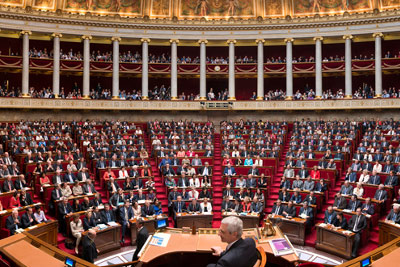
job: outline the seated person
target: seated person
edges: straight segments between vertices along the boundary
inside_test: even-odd
[[[26,211],[21,217],[22,222],[22,226],[24,229],[32,226],[36,224],[37,223],[35,219],[32,207],[29,207]]]
[[[374,210],[374,205],[371,201],[371,199],[372,198],[368,197],[365,199],[365,203],[363,203],[361,207],[363,215],[364,214],[366,214],[373,215],[375,211]]]
[[[336,220],[334,224],[334,226],[344,230],[347,230],[348,228],[347,219],[344,217],[342,212],[340,212],[336,214]]]
[[[154,205],[148,200],[146,200],[144,205],[141,210],[142,212],[142,217],[153,216],[155,213],[154,209]]]
[[[335,198],[334,202],[333,207],[339,209],[346,209],[347,205],[347,201],[340,193],[339,191],[338,194],[337,192]]]
[[[92,211],[87,211],[83,220],[83,226],[85,231],[86,231],[92,228],[96,227],[96,223],[92,213]]]
[[[232,203],[230,201],[228,196],[226,195],[223,196],[223,201],[221,205],[221,211],[222,213],[226,212],[230,210],[232,206]]]
[[[35,206],[35,208],[34,217],[37,224],[44,222],[47,222],[47,219],[45,215],[43,210],[42,210],[41,206],[37,205],[39,206]]]
[[[290,199],[292,201],[297,204],[301,203],[302,202],[302,198],[300,194],[298,188],[297,191],[296,189]]]
[[[246,196],[244,199],[242,204],[243,208],[243,212],[245,212],[250,213],[251,211],[251,205],[252,203],[250,202],[250,198]]]
[[[289,201],[287,206],[283,208],[285,209],[283,211],[282,213],[282,217],[283,216],[290,219],[296,217],[296,207],[294,205],[293,201]]]
[[[197,213],[201,212],[201,208],[199,202],[198,204],[196,199],[192,199],[192,201],[188,206],[188,212],[193,213]]]
[[[335,211],[334,211],[332,206],[329,206],[325,212],[324,223],[330,225],[335,225],[337,219],[336,215],[337,215]]]
[[[392,206],[394,207],[393,208],[390,212],[386,218],[387,223],[388,222],[391,222],[396,224],[400,224],[400,211],[399,213],[400,206],[396,204]]]
[[[200,207],[202,215],[203,214],[211,214],[212,212],[212,206],[210,202],[209,203],[207,198],[204,198],[202,203],[200,203]]]
[[[284,206],[281,204],[281,200],[278,199],[274,205],[272,209],[272,212],[270,212],[274,215],[282,215],[282,214],[284,210]]]
[[[205,187],[203,187],[202,190],[199,195],[199,199],[203,199],[206,198],[210,199],[212,198],[211,195],[210,191]]]
[[[240,204],[240,199],[236,198],[235,197],[234,202],[231,207],[230,210],[232,212],[241,213],[243,211],[243,207],[241,203]]]
[[[16,230],[22,228],[22,224],[20,216],[18,214],[18,210],[14,209],[11,214],[6,220],[6,228],[9,230],[10,234],[10,235],[14,235]]]
[[[20,198],[20,191],[14,191],[14,193],[10,200],[9,207],[10,208],[17,208],[21,207]]]
[[[298,216],[304,219],[306,219],[306,225],[309,227],[311,227],[313,223],[313,209],[310,207],[309,207],[307,202],[303,202],[303,206],[301,207],[299,211],[299,215]]]
[[[281,191],[279,193],[279,197],[277,198],[283,202],[287,202],[289,201],[291,197],[289,191],[288,193],[286,187],[283,187]]]

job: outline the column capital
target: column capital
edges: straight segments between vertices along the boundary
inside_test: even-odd
[[[321,36],[316,36],[318,37],[314,37],[313,40],[315,41],[320,40],[318,41],[323,41],[324,38]]]
[[[257,39],[254,41],[258,44],[261,43],[265,43],[265,40],[263,39]]]
[[[227,44],[232,44],[230,43],[236,44],[236,40],[232,39],[228,39],[230,40],[227,40]]]
[[[150,43],[151,40],[148,38],[142,38],[139,40],[143,43],[146,43],[144,42],[149,43]]]
[[[344,35],[343,38],[345,40],[350,39],[350,40],[354,38],[354,36],[350,34],[346,35]]]
[[[209,41],[205,39],[201,39],[197,41],[199,42],[197,43],[201,44],[202,43],[207,44],[208,42]]]
[[[179,42],[179,40],[177,39],[170,39],[169,41],[171,44],[174,43],[178,44]]]
[[[84,35],[80,38],[83,40],[91,40],[92,38],[92,36],[90,35]]]
[[[31,31],[27,30],[23,30],[19,33],[21,37],[21,35],[30,35],[33,33]]]
[[[55,37],[61,38],[62,36],[62,34],[60,33],[54,33],[50,36],[53,38],[57,38]]]
[[[384,37],[383,33],[379,32],[375,33],[372,34],[373,38],[377,38],[378,37],[383,38]]]
[[[294,41],[294,39],[292,38],[285,38],[284,41],[285,43],[289,43],[289,42],[293,43]]]
[[[114,41],[120,42],[121,40],[121,38],[117,36],[115,36],[111,38],[111,41],[115,42]]]

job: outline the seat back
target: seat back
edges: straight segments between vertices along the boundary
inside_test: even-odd
[[[258,258],[255,264],[254,263],[254,267],[264,267],[266,264],[267,258],[266,254],[264,250],[261,246],[258,246],[257,249],[257,258]]]

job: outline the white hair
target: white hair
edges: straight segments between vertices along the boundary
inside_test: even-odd
[[[226,224],[227,225],[227,229],[230,234],[237,232],[237,236],[239,239],[242,235],[243,227],[243,223],[241,219],[235,216],[228,216],[230,217],[225,217],[221,222],[222,224]]]

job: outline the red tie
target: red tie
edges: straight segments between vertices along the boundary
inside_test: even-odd
[[[88,185],[89,190],[88,190],[91,195],[92,192],[91,187],[89,186]]]

